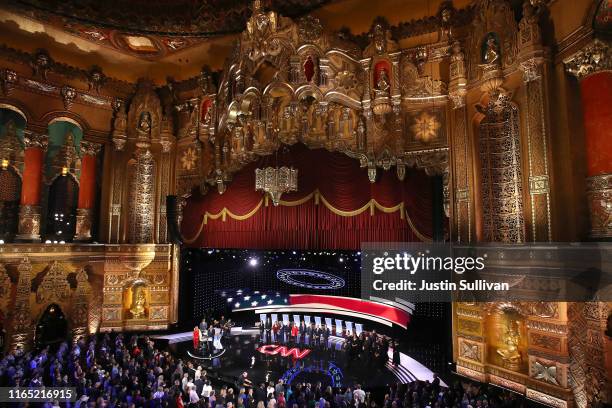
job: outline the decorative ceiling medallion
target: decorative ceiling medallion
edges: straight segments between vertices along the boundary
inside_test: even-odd
[[[152,40],[147,37],[143,36],[134,36],[124,35],[123,38],[127,46],[131,49],[138,52],[156,52],[158,49],[154,44]]]
[[[279,280],[290,285],[309,289],[322,290],[331,290],[343,288],[346,283],[344,279],[329,273],[306,269],[281,269],[277,271],[276,275]],[[324,280],[324,284],[320,282]]]
[[[131,54],[146,58],[159,57],[165,55],[165,49],[159,40],[151,36],[131,35],[127,35],[119,33],[114,33],[111,38],[111,40],[115,46]]]

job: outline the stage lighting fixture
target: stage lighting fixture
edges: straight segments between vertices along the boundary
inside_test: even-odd
[[[256,258],[252,258],[250,259],[249,260],[249,265],[253,267],[258,265],[258,259]]]

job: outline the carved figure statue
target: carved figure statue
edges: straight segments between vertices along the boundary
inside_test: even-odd
[[[506,347],[498,349],[497,352],[501,357],[504,362],[505,367],[516,371],[519,367],[521,362],[521,355],[518,347],[520,339],[520,335],[518,329],[518,322],[509,321],[505,332],[503,341],[506,345]]]
[[[145,304],[146,300],[143,288],[141,285],[136,285],[132,287],[132,304],[130,310],[131,315],[134,319],[138,319],[144,316],[145,310]]]
[[[486,45],[486,49],[484,57],[484,62],[487,64],[499,64],[499,54],[497,42],[493,35],[489,35],[487,39]]]
[[[389,80],[386,69],[382,69],[379,73],[379,74],[376,86],[376,96],[389,96],[389,92],[390,86]]]
[[[151,117],[149,112],[143,112],[141,115],[138,127],[139,131],[143,133],[149,134],[151,129]]]
[[[381,23],[377,23],[374,27],[373,37],[376,51],[380,54],[386,53],[386,31]]]

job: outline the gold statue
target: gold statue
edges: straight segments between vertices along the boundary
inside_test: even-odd
[[[130,310],[131,315],[134,319],[138,319],[144,316],[145,312],[145,304],[146,300],[144,291],[142,285],[136,285],[132,287],[132,304]]]
[[[500,355],[504,362],[505,367],[512,370],[518,370],[521,362],[521,355],[518,348],[520,337],[518,329],[518,322],[509,321],[505,333],[503,341],[506,345],[506,347],[498,349],[497,352]]]
[[[381,69],[379,73],[379,74],[376,86],[376,95],[379,96],[389,96],[389,91],[390,87],[389,80],[386,69]]]
[[[138,131],[140,135],[139,137],[142,138],[149,138],[150,136],[151,129],[152,125],[152,122],[150,113],[145,111],[141,113],[139,122],[138,127]]]
[[[487,64],[499,64],[499,55],[497,43],[495,38],[491,33],[487,39],[485,55],[484,56],[484,62]]]

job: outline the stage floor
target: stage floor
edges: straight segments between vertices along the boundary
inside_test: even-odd
[[[342,348],[343,338],[331,336],[327,349],[309,347],[304,344],[286,346],[289,351],[294,346],[297,350],[293,353],[307,353],[303,358],[297,359],[291,355],[283,357],[280,352],[274,355],[267,354],[257,350],[268,343],[262,341],[257,330],[245,330],[234,328],[229,338],[224,340],[224,350],[216,353],[210,358],[193,350],[191,332],[179,333],[154,337],[168,341],[178,354],[206,368],[209,373],[225,382],[231,383],[244,371],[248,372],[248,376],[254,384],[271,381],[275,382],[280,378],[291,384],[306,382],[314,383],[320,382],[325,386],[341,387],[359,384],[365,387],[380,387],[396,382],[408,383],[415,380],[432,381],[434,377],[433,372],[406,354],[400,353],[401,363],[397,366],[392,365],[392,355],[390,350],[388,363],[383,368],[376,368],[374,364],[360,359],[350,360],[347,353]],[[263,348],[268,353],[277,351],[273,345]]]

